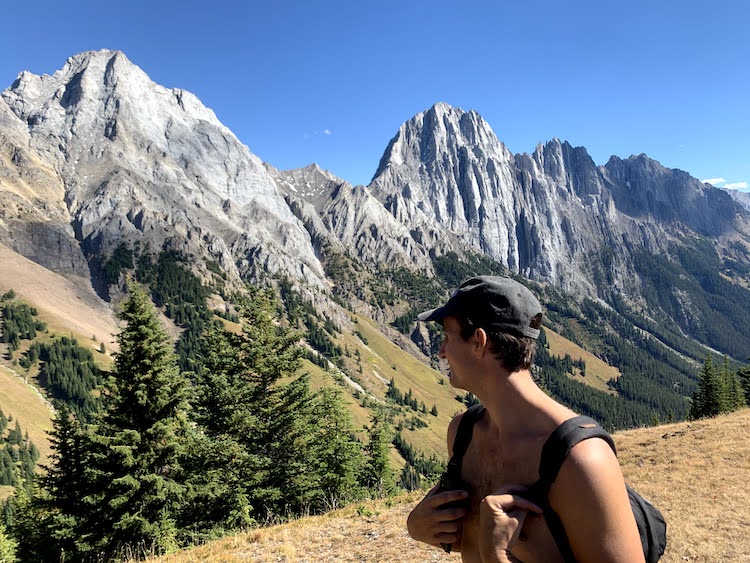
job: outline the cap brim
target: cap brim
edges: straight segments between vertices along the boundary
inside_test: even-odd
[[[433,309],[431,310],[425,311],[417,315],[417,319],[425,322],[430,320],[434,320],[430,317],[439,309]]]
[[[447,309],[447,305],[440,307],[420,313],[417,317],[420,321],[426,322],[430,321],[441,322],[450,314]]]

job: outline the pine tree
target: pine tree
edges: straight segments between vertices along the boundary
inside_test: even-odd
[[[245,376],[245,367],[238,358],[238,351],[242,341],[241,336],[224,331],[212,330],[206,337],[205,355],[196,391],[194,415],[199,430],[185,459],[185,466],[188,474],[189,494],[181,519],[182,525],[205,533],[215,528],[243,528],[253,523],[253,509],[247,491],[257,485],[254,459],[243,443],[253,435],[257,417],[252,409],[252,386]]]
[[[39,498],[43,491],[34,490],[30,491],[19,487],[5,506],[6,510],[5,519],[8,524],[8,530],[16,543],[15,547],[16,559],[22,561],[37,562],[62,560],[61,553],[58,548],[59,538],[52,534],[53,529],[51,516]],[[77,561],[74,557],[67,560]]]
[[[341,391],[335,387],[322,389],[316,397],[315,416],[317,423],[317,435],[315,441],[315,459],[319,467],[320,485],[323,495],[321,508],[336,509],[341,503],[355,499],[358,495],[357,477],[363,461],[361,444],[354,436],[354,430],[351,416],[344,403]]]
[[[269,519],[299,510],[319,493],[316,475],[310,468],[314,427],[311,418],[311,399],[306,379],[294,378],[302,351],[298,344],[299,335],[277,323],[275,302],[271,290],[248,288],[249,297],[238,304],[242,333],[214,332],[208,338],[207,352],[199,382],[196,406],[196,420],[208,439],[218,445],[205,450],[195,459],[216,475],[195,486],[195,506],[201,506],[211,501],[207,509],[212,516],[200,525],[222,525],[232,527],[249,523],[255,518]],[[233,483],[232,487],[224,487],[225,482]],[[220,447],[226,454],[216,451]]]
[[[88,475],[93,491],[84,499],[94,520],[86,523],[84,539],[101,552],[113,554],[126,549],[142,557],[147,551],[164,552],[176,546],[175,518],[185,493],[184,480],[180,459],[191,434],[188,422],[188,380],[179,372],[171,340],[157,318],[155,311],[143,289],[133,285],[119,316],[127,324],[118,337],[119,350],[115,355],[115,366],[106,388],[107,406],[100,423],[93,433]]]
[[[723,365],[719,375],[721,403],[722,412],[733,412],[741,408],[746,405],[743,389],[737,374],[730,369],[728,356],[725,355]]]
[[[693,395],[690,413],[690,418],[695,419],[716,416],[722,412],[722,386],[718,376],[714,368],[711,354],[708,354],[701,372],[699,375],[699,390]]]
[[[737,375],[740,382],[741,387],[744,393],[745,403],[750,405],[750,366],[746,366],[738,370]]]
[[[408,491],[418,490],[422,484],[422,479],[419,473],[411,464],[407,463],[402,470],[399,481],[400,486]]]
[[[39,491],[31,497],[31,503],[44,517],[39,520],[44,521],[48,535],[52,541],[44,548],[56,554],[57,559],[64,553],[72,554],[81,551],[75,540],[86,531],[81,529],[81,521],[86,522],[85,513],[89,507],[81,501],[89,493],[86,471],[88,460],[88,444],[85,432],[67,404],[59,401],[56,405],[56,413],[50,438],[52,453],[50,461],[39,481]]]
[[[382,497],[392,494],[395,490],[395,478],[390,464],[389,453],[393,436],[384,413],[376,410],[372,417],[370,426],[368,430],[368,442],[365,448],[366,459],[362,474],[362,483],[375,497]]]
[[[16,543],[7,533],[4,526],[0,523],[0,563],[15,563],[16,559]]]
[[[719,391],[720,397],[721,413],[735,411],[734,405],[736,401],[732,391],[733,391],[732,379],[734,378],[734,373],[730,371],[728,357],[726,354],[723,359],[722,367],[718,372]]]

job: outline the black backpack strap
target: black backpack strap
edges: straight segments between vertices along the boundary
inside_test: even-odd
[[[462,460],[472,439],[474,425],[483,415],[485,411],[485,407],[480,404],[475,404],[468,409],[462,416],[457,430],[452,449],[453,453],[440,482],[440,486],[442,490],[454,490],[466,487],[461,477]],[[442,547],[447,553],[451,552],[452,544],[442,543]],[[464,501],[460,501],[462,505]]]
[[[577,416],[566,421],[556,428],[544,444],[539,467],[540,481],[549,488],[556,479],[562,465],[573,447],[582,441],[591,438],[600,438],[606,441],[616,455],[616,448],[612,438],[594,419],[584,416]]]
[[[452,482],[456,482],[460,481],[462,462],[464,456],[472,439],[474,425],[483,415],[485,411],[485,407],[480,404],[475,404],[468,409],[462,416],[453,444],[453,453],[446,469],[449,478]]]
[[[549,437],[543,446],[539,469],[540,479],[536,485],[536,492],[537,498],[541,504],[546,522],[566,563],[575,563],[576,559],[573,553],[562,521],[549,504],[548,497],[549,489],[556,479],[562,465],[572,448],[580,442],[590,438],[600,438],[606,441],[616,454],[614,442],[610,435],[603,429],[591,417],[579,416],[563,422]]]

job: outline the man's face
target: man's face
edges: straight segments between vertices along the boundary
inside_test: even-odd
[[[443,322],[444,336],[438,355],[442,359],[448,363],[449,371],[449,379],[452,386],[463,389],[464,382],[467,374],[467,367],[471,358],[471,343],[463,339],[460,334],[460,324],[456,318],[452,317],[446,317]]]

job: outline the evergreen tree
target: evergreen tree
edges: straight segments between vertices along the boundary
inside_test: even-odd
[[[395,478],[390,463],[389,453],[393,436],[383,411],[378,411],[373,414],[368,432],[368,442],[365,448],[365,463],[362,475],[362,483],[375,497],[383,497],[392,494],[395,490]]]
[[[32,563],[40,563],[48,561],[58,561],[63,560],[55,537],[49,534],[52,529],[50,516],[43,505],[39,500],[40,491],[29,491],[20,487],[6,505],[5,519],[8,524],[8,529],[16,543],[15,548],[17,560]],[[65,559],[71,561],[80,561],[80,558],[74,556]]]
[[[168,335],[157,319],[155,311],[146,294],[140,287],[133,285],[118,317],[127,324],[118,337],[119,351],[115,355],[115,365],[105,393],[107,399],[106,410],[92,435],[92,444],[87,475],[93,491],[83,499],[88,505],[88,514],[94,520],[85,523],[86,534],[82,537],[99,553],[116,554],[126,549],[140,557],[149,551],[164,552],[175,547],[176,533],[174,521],[185,493],[180,458],[191,433],[188,423],[188,382],[178,369],[172,343]]]
[[[418,471],[410,464],[406,463],[402,470],[399,481],[400,486],[408,491],[413,491],[419,489],[422,484],[422,478]]]
[[[255,518],[269,519],[297,511],[321,495],[319,481],[312,469],[314,429],[311,418],[311,398],[306,378],[294,378],[302,351],[298,344],[299,335],[279,325],[272,292],[250,287],[249,297],[238,304],[242,329],[240,335],[217,330],[209,335],[197,393],[196,418],[208,441],[216,445],[197,454],[196,462],[204,466],[204,475],[214,475],[193,487],[195,497],[192,502],[197,506],[208,505],[205,512],[211,517],[195,526],[223,525],[231,527],[251,523]]]
[[[0,523],[0,563],[15,563],[16,559],[15,553],[16,549],[16,542],[7,534],[4,526]]]
[[[738,370],[737,375],[742,389],[744,393],[745,403],[750,405],[750,366],[746,366]]]
[[[316,460],[320,477],[320,487],[323,495],[321,508],[335,509],[340,503],[352,500],[358,496],[357,478],[362,462],[362,448],[360,442],[356,440],[351,416],[344,403],[341,391],[335,387],[322,389],[316,397],[315,416],[317,423],[317,433],[314,443]]]
[[[258,485],[255,471],[256,461],[245,446],[245,441],[252,438],[257,418],[252,408],[252,386],[245,377],[245,367],[237,357],[242,336],[225,331],[213,330],[206,335],[202,363],[204,368],[198,376],[194,413],[199,430],[185,460],[185,467],[188,474],[189,494],[181,520],[183,526],[192,528],[200,532],[208,532],[216,528],[241,528],[254,523],[248,489]]]
[[[268,481],[262,489],[267,496],[262,505],[266,518],[280,516],[297,515],[319,507],[322,494],[320,473],[315,470],[317,466],[315,443],[317,429],[313,424],[313,406],[308,377],[303,375],[284,385],[275,386],[279,393],[269,401],[264,397],[259,397],[258,405],[259,411],[265,419],[261,429],[267,429],[265,436],[266,443],[263,449],[271,462],[269,466]]]
[[[89,492],[86,476],[86,469],[88,461],[88,444],[85,432],[67,404],[58,401],[52,432],[50,433],[52,454],[48,465],[39,480],[39,488],[29,497],[28,510],[36,516],[37,526],[43,528],[49,540],[33,546],[25,546],[27,550],[32,548],[37,559],[60,559],[66,554],[74,554],[87,549],[77,544],[77,539],[85,534],[85,530],[81,528],[82,522],[87,522],[85,516],[88,506],[82,500]]]
[[[725,354],[721,368],[717,370],[717,377],[719,385],[720,408],[722,413],[727,412],[731,412],[736,409],[732,408],[733,403],[731,378],[735,375],[730,371],[728,358]]]
[[[699,375],[699,389],[693,396],[690,414],[691,419],[716,416],[721,413],[723,409],[722,396],[722,385],[718,375],[714,368],[711,354],[708,354],[701,372]]]

